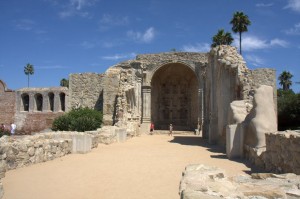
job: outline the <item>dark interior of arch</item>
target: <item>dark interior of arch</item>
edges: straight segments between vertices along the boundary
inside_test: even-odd
[[[43,105],[43,96],[41,94],[37,94],[35,95],[36,105],[36,110],[38,111],[42,111]]]
[[[52,92],[48,94],[49,100],[50,109],[53,113],[54,109],[54,92],[53,94]]]
[[[29,111],[29,95],[27,94],[22,94],[21,99],[22,97],[22,106],[21,106],[24,112],[25,111]]]
[[[199,106],[198,101],[198,84],[196,76],[194,72],[187,66],[183,64],[179,63],[171,63],[163,66],[155,72],[151,81],[151,119],[154,123],[156,129],[165,130],[169,129],[169,124],[173,123],[172,124],[174,130],[193,130],[197,127],[198,119]]]
[[[65,93],[60,93],[60,96],[61,108],[62,111],[65,111]]]

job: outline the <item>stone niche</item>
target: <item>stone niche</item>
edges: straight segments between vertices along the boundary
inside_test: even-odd
[[[197,78],[194,72],[188,67],[182,64],[178,63],[171,63],[163,66],[155,72],[151,82],[151,116],[152,120],[156,125],[156,129],[168,129],[169,124],[174,124],[174,130],[193,130],[197,126],[198,120],[199,111],[198,96],[198,83]]]

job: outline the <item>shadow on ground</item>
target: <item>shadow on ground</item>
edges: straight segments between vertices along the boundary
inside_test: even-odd
[[[226,153],[226,148],[218,145],[209,144],[207,139],[202,139],[204,138],[194,135],[195,136],[188,135],[190,136],[182,135],[176,135],[172,138],[174,139],[168,142],[173,143],[174,143],[191,146],[198,146],[206,148],[207,150],[217,154],[211,155],[210,154],[211,158],[228,159]],[[253,173],[258,173],[265,172],[265,171],[259,168],[254,165],[249,161],[245,159],[239,158],[235,158],[237,159],[231,159],[231,161],[233,161],[241,163],[245,165],[252,170],[250,171],[244,171],[245,173],[250,175]]]

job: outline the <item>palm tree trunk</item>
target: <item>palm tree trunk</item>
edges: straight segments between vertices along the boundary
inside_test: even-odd
[[[28,75],[28,89],[29,87],[29,73]]]
[[[239,37],[240,41],[240,53],[242,56],[242,49],[241,45],[242,39],[242,32],[239,32],[240,39]]]

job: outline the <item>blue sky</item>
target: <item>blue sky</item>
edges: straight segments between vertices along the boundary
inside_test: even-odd
[[[103,73],[109,67],[122,61],[135,58],[136,54],[168,52],[172,49],[179,51],[204,52],[209,51],[212,37],[222,28],[231,33],[231,27],[229,23],[235,11],[242,11],[249,16],[252,23],[248,32],[243,34],[243,55],[250,69],[267,67],[277,69],[277,76],[284,70],[290,71],[294,75],[293,82],[300,81],[300,0],[269,0],[257,1],[235,0],[185,0],[84,0],[0,0],[0,79],[4,80],[10,89],[19,89],[27,86],[27,78],[24,73],[24,66],[28,63],[34,64],[35,72],[30,78],[30,87],[43,87],[58,86],[61,78],[68,78],[69,73],[79,73],[90,72]],[[293,84],[292,89],[300,93],[300,84]],[[232,33],[238,42],[238,35]]]

